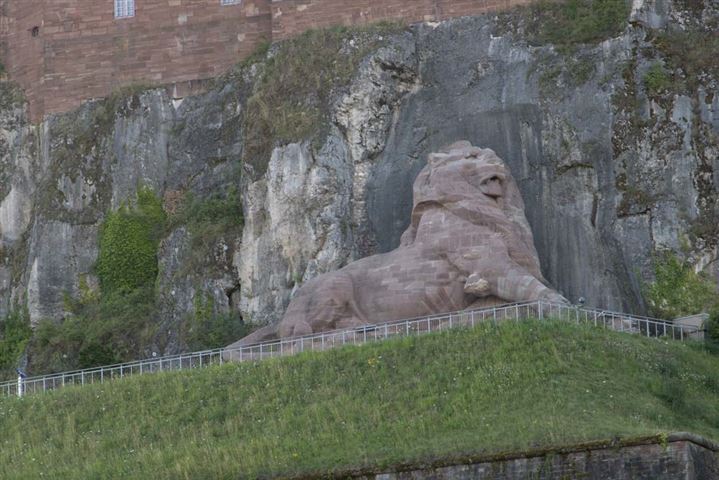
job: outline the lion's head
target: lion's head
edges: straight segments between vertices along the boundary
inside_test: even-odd
[[[541,277],[531,230],[524,213],[524,204],[516,182],[504,163],[493,150],[476,147],[465,141],[459,141],[428,156],[428,162],[415,181],[411,225],[402,237],[402,245],[414,243],[414,233],[424,213],[431,208],[444,208],[474,223],[499,232],[505,237],[511,255],[519,263],[529,267]]]

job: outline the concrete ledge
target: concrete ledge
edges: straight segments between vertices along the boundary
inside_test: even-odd
[[[435,479],[458,480],[480,479],[493,480],[531,479],[644,480],[704,480],[719,479],[719,443],[685,431],[670,434],[622,439],[618,438],[593,442],[492,454],[470,454],[397,465],[383,469],[363,469],[327,472],[323,472],[295,477],[305,479],[334,478],[352,478],[364,480],[424,480]]]

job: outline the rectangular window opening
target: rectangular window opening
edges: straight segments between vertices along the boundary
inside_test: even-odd
[[[135,0],[114,0],[115,4],[115,18],[126,18],[135,16]]]
[[[241,3],[241,0],[221,0],[221,5],[225,6],[228,5],[237,5]]]

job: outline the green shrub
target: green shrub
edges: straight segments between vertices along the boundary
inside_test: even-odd
[[[217,193],[205,198],[199,198],[189,192],[184,199],[177,213],[170,219],[168,228],[172,229],[181,224],[187,225],[191,238],[193,249],[205,247],[205,251],[222,237],[239,234],[243,225],[243,215],[240,197],[236,188],[232,187],[225,193]]]
[[[3,378],[11,378],[15,376],[14,370],[17,366],[18,361],[25,351],[28,343],[32,334],[32,330],[30,326],[29,315],[26,308],[15,305],[13,309],[0,321],[0,376]]]
[[[714,352],[719,354],[719,306],[715,306],[710,313],[708,319],[706,323],[706,342],[708,347]]]
[[[655,95],[667,90],[672,84],[670,77],[664,68],[660,63],[654,63],[647,71],[644,77],[644,82],[648,92]]]
[[[675,254],[671,252],[665,252],[655,257],[654,262],[655,280],[646,289],[646,297],[652,314],[661,318],[675,318],[698,313],[717,304],[716,285],[707,277],[700,273],[696,273],[693,267],[688,261],[682,260]]]
[[[139,187],[135,205],[124,205],[108,215],[101,228],[99,244],[100,250],[97,265],[97,270],[103,292],[130,291],[154,281],[157,274],[157,251],[160,239],[164,230],[165,214],[160,200],[149,187]]]
[[[157,331],[155,293],[153,285],[148,285],[129,291],[115,291],[104,293],[98,298],[92,298],[89,302],[75,301],[72,314],[60,323],[48,320],[42,321],[38,324],[31,346],[30,365],[34,373],[45,373],[85,368],[134,360],[144,357]]]
[[[715,59],[719,58],[719,36],[709,30],[690,29],[688,30],[668,31],[657,36],[655,42],[658,48],[666,55],[668,66],[672,69],[681,69],[685,75],[683,82],[686,89],[695,90],[703,73],[719,77],[719,62]]]
[[[561,2],[553,2],[547,1],[541,2],[532,7],[534,13],[535,23],[530,30],[534,30],[534,38],[537,43],[549,43],[561,46],[569,46],[574,44],[595,43],[620,34],[623,30],[627,23],[631,5],[625,0],[569,0]]]
[[[209,294],[197,293],[194,302],[194,313],[183,325],[182,333],[183,341],[189,350],[194,351],[223,347],[251,333],[251,328],[243,322],[239,314],[235,312],[225,313],[216,313],[213,297]]]
[[[39,323],[30,347],[30,367],[34,373],[45,373],[91,367],[133,360],[143,357],[151,346],[157,330],[155,282],[157,274],[157,251],[165,226],[166,217],[160,199],[149,187],[139,187],[134,202],[123,205],[115,212],[109,213],[100,230],[98,261],[96,267],[101,287],[99,292],[89,287],[85,276],[79,279],[79,298],[65,297],[65,308],[71,314],[61,322],[46,320]]]
[[[247,112],[243,127],[245,143],[243,162],[253,166],[256,174],[263,174],[271,151],[275,146],[308,139],[321,134],[326,129],[328,106],[333,90],[348,83],[356,71],[361,60],[370,52],[383,43],[382,35],[400,29],[398,24],[387,23],[363,27],[344,28],[340,27],[307,31],[297,37],[281,43],[275,53],[265,62],[263,72],[247,104]]]
[[[167,230],[171,231],[181,225],[186,225],[190,236],[190,253],[191,257],[185,264],[185,269],[180,273],[189,273],[184,270],[194,270],[209,267],[208,262],[213,261],[213,251],[220,242],[231,242],[242,234],[243,215],[240,197],[235,187],[231,187],[227,192],[214,194],[204,198],[198,198],[189,191],[185,196],[176,212],[168,219]]]

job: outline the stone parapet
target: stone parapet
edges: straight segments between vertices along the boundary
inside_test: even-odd
[[[425,465],[404,465],[378,472],[349,472],[345,475],[332,475],[336,478],[352,478],[364,480],[505,480],[530,478],[540,480],[580,479],[591,480],[706,480],[719,478],[719,446],[704,438],[688,433],[675,433],[667,436],[657,436],[643,438],[590,443],[558,448],[550,448],[519,453],[481,456],[450,460],[441,460]],[[321,478],[317,476],[305,478]]]

